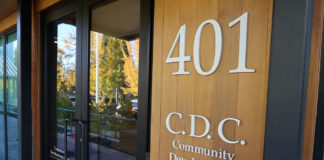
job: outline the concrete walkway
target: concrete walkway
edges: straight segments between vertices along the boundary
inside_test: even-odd
[[[111,148],[109,146],[101,145],[100,145],[96,143],[89,143],[89,159],[92,160],[103,160],[107,159],[120,160],[133,160],[137,159],[135,157],[130,155]],[[18,160],[18,121],[15,117],[8,116],[8,159],[11,160]],[[0,114],[0,160],[4,159],[4,149],[5,151],[4,142],[4,118],[3,114]],[[70,160],[74,160],[75,152],[75,141],[72,136],[68,136],[68,157]],[[64,134],[62,133],[57,133],[57,147],[63,150],[64,150]],[[100,147],[100,151],[98,150]]]
[[[119,151],[111,148],[108,146],[100,145],[96,143],[89,143],[89,160],[133,160],[137,159],[133,156]],[[68,136],[67,140],[68,144],[68,156],[67,156],[69,160],[75,160],[75,141],[72,136]],[[57,133],[57,146],[60,150],[64,150],[64,134],[62,133]],[[98,150],[100,147],[100,151]]]

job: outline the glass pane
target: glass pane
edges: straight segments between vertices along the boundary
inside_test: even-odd
[[[0,159],[4,159],[5,153],[5,147],[4,130],[4,117],[3,113],[4,109],[3,103],[4,105],[4,98],[3,94],[4,90],[3,83],[3,75],[4,77],[3,71],[4,67],[3,62],[4,58],[3,51],[3,41],[1,37],[0,38]]]
[[[53,51],[49,51],[49,55],[50,53],[56,54],[56,59],[51,59],[57,61],[54,63],[56,70],[56,80],[55,85],[56,90],[54,91],[56,95],[55,106],[51,106],[48,111],[51,119],[49,131],[50,149],[49,153],[51,159],[64,159],[65,154],[68,159],[72,160],[75,156],[75,129],[74,124],[72,120],[75,116],[75,109],[76,111],[75,100],[76,100],[75,96],[76,78],[75,80],[76,72],[76,33],[75,14],[65,17],[59,20],[52,23],[53,27],[51,40],[51,44]],[[65,137],[67,141],[65,145]],[[65,153],[65,148],[68,150]],[[65,135],[65,131],[67,132]]]
[[[90,96],[89,109],[90,113],[89,154],[91,160],[110,159],[130,160],[135,159],[136,150],[137,120],[138,98],[138,76],[139,54],[139,14],[140,0],[120,0],[109,3],[105,3],[97,5],[92,8],[91,28],[90,37],[90,77],[89,92]]]
[[[8,131],[7,129],[8,137],[8,159],[13,160],[18,159],[18,105],[17,107],[18,99],[18,94],[17,73],[17,35],[16,33],[12,33],[7,36],[6,51],[6,76],[7,100],[6,98],[7,104],[7,112],[8,114],[7,119]]]

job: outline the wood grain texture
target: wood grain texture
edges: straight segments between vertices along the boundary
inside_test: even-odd
[[[63,0],[35,0],[36,2],[36,11],[39,12],[45,9],[46,9],[51,6]]]
[[[0,20],[0,33],[3,33],[16,26],[17,22],[17,12],[13,12],[15,13],[12,13],[6,17]]]
[[[311,46],[310,57],[309,70],[308,81],[307,98],[305,116],[304,134],[304,138],[302,156],[302,160],[309,160],[313,159],[314,139],[315,135],[316,121],[317,107],[319,87],[320,69],[321,54],[322,44],[323,26],[324,14],[324,0],[314,0],[314,8],[313,17]]]
[[[33,129],[32,127],[33,135],[33,160],[41,160],[41,152],[42,154],[41,145],[41,92],[41,51],[40,42],[41,38],[40,29],[40,13],[36,11],[36,6],[35,1],[33,1],[32,12],[32,117]]]
[[[1,10],[0,13],[0,21],[5,18],[12,14],[13,13],[17,11],[17,1],[12,1],[11,3],[10,1],[10,6],[6,8],[4,9],[6,10]],[[0,8],[3,7],[2,5]]]
[[[185,158],[195,157],[201,159],[197,154],[173,149],[171,145],[172,140],[177,139],[186,144],[212,149],[222,149],[236,154],[235,159],[248,159],[259,160],[263,159],[263,151],[265,128],[270,49],[273,0],[176,0],[155,0],[153,59],[151,136],[151,160],[162,160],[169,159],[169,152],[173,152]],[[218,68],[212,75],[204,76],[197,73],[192,58],[191,62],[186,62],[186,69],[192,74],[175,76],[171,73],[178,71],[178,63],[164,63],[180,27],[185,23],[187,27],[186,55],[193,57],[193,41],[198,26],[207,19],[215,19],[220,23],[223,33],[222,57]],[[167,115],[172,112],[180,112],[184,116],[182,120],[171,118],[171,127],[176,130],[190,131],[190,119],[189,114],[203,115],[211,121],[211,131],[212,139],[202,138],[193,138],[188,135],[172,135],[166,128],[165,120]],[[238,60],[240,24],[238,23],[230,29],[227,24],[246,12],[249,13],[247,57],[247,67],[256,69],[256,73],[244,73],[230,74],[229,70],[236,68]],[[206,25],[203,30],[201,38],[200,59],[202,68],[206,71],[210,69],[213,63],[214,55],[215,34],[211,25]],[[217,133],[217,128],[220,121],[230,117],[241,119],[241,127],[232,122],[226,123],[224,133],[229,139],[242,140],[248,141],[246,147],[239,144],[232,145],[225,143],[220,139]],[[202,133],[204,129],[204,122],[197,119],[197,132]],[[172,56],[177,58],[179,48],[178,43]],[[205,160],[214,158],[203,156]]]

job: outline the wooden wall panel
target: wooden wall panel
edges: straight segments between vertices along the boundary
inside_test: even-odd
[[[46,9],[51,6],[63,0],[35,0],[36,4],[36,11],[39,12],[45,9]]]
[[[15,12],[11,14],[4,18],[0,20],[0,33],[2,33],[13,27],[17,24],[17,12]]]
[[[303,150],[302,159],[305,160],[309,160],[313,159],[314,139],[315,135],[316,121],[316,117],[318,98],[319,85],[320,71],[321,53],[322,45],[323,25],[324,15],[324,0],[314,0],[314,9],[313,16],[311,48],[310,55],[309,71],[308,80],[307,98],[305,115],[304,136]]]
[[[151,137],[151,160],[168,159],[171,152],[190,160],[192,157],[205,160],[214,158],[176,149],[172,148],[172,141],[176,139],[185,144],[218,150],[222,149],[235,154],[235,159],[248,159],[259,160],[263,159],[263,145],[264,141],[269,65],[273,0],[267,0],[176,0],[155,0],[153,60],[152,104]],[[222,27],[223,40],[221,60],[218,69],[211,75],[205,76],[198,74],[193,64],[193,44],[196,31],[199,25],[207,19],[216,19]],[[231,28],[227,25],[245,12],[249,13],[247,48],[247,68],[256,68],[256,73],[240,73],[230,74],[229,70],[237,68],[239,47],[240,22]],[[189,75],[171,75],[178,70],[178,63],[165,63],[166,59],[179,29],[184,23],[187,27],[186,38],[186,56],[191,56],[191,62],[185,62],[185,68]],[[215,34],[210,24],[204,27],[201,38],[200,57],[201,66],[205,71],[210,69],[213,63],[214,55]],[[210,140],[205,137],[201,138],[194,138],[189,136],[190,128],[190,114],[203,115],[211,122]],[[224,143],[217,134],[218,123],[222,120],[229,117],[240,119],[242,125],[238,127],[234,122],[226,122],[224,134],[231,140],[246,140],[246,145]],[[182,120],[178,119],[175,115],[171,120],[171,126],[174,130],[185,131],[186,135],[179,134],[173,135],[167,130],[165,122],[167,115],[172,112],[178,112],[184,115]],[[202,133],[204,129],[204,121],[196,120],[197,133]],[[171,57],[178,57],[179,45],[177,45]]]
[[[12,3],[11,1],[11,6],[5,9],[6,10],[1,10],[0,13],[0,20],[1,20],[7,17],[16,12],[17,12],[17,1],[13,1]],[[3,7],[2,5],[1,7]]]
[[[41,145],[41,57],[40,42],[41,38],[40,33],[40,13],[36,11],[36,6],[35,1],[33,1],[32,22],[32,105],[33,137],[33,159],[36,160],[41,160],[41,152],[42,154]]]

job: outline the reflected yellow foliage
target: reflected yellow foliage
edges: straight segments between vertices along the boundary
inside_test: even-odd
[[[136,39],[134,45],[135,46],[131,46],[129,41],[126,41],[126,44],[129,55],[128,56],[124,50],[123,51],[123,59],[125,63],[124,65],[124,69],[125,81],[127,85],[127,87],[122,87],[122,89],[124,92],[124,94],[129,94],[138,95],[138,72],[139,46],[139,41],[140,40]]]
[[[122,116],[130,115],[126,117],[132,117],[132,99],[136,99],[138,94],[138,70],[139,48],[139,39],[135,39],[129,41],[94,32],[90,32],[90,78],[89,91],[91,99],[90,106],[96,109],[97,112],[102,113],[106,113],[113,106],[118,106],[118,113]]]

